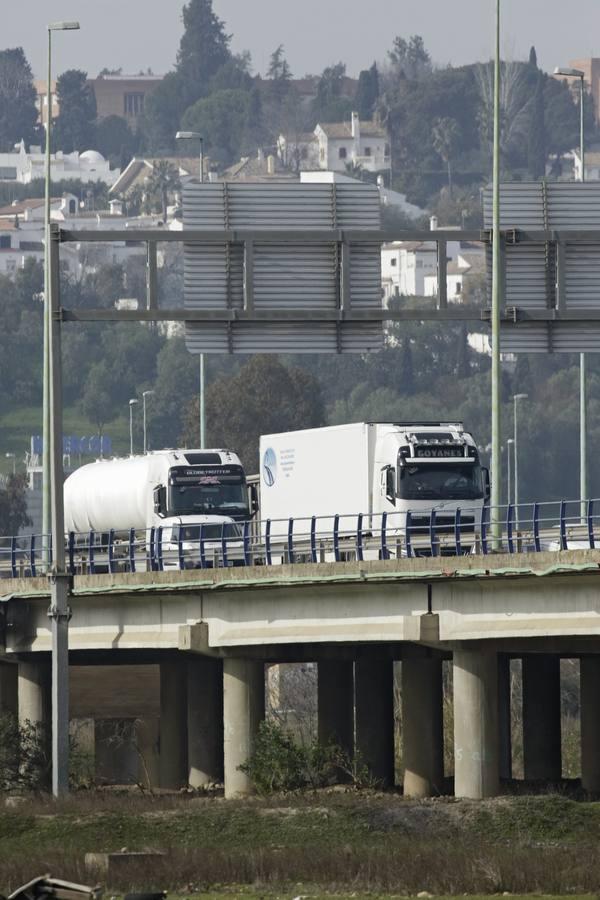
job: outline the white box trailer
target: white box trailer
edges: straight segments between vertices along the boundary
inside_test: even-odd
[[[287,539],[291,528],[294,536],[309,535],[314,516],[317,537],[331,536],[334,517],[339,516],[339,533],[349,535],[356,532],[359,514],[361,527],[367,532],[381,529],[381,517],[385,512],[389,534],[396,537],[405,536],[408,511],[413,536],[429,535],[430,511],[435,510],[438,533],[453,531],[457,507],[461,510],[462,528],[474,532],[489,490],[489,476],[481,466],[475,441],[460,423],[427,422],[393,423],[362,422],[344,425],[265,435],[260,438],[260,512],[264,535],[267,519],[269,532],[274,541]]]

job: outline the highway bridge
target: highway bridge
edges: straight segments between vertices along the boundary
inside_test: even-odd
[[[511,773],[509,660],[522,659],[524,768],[526,780],[553,783],[561,778],[560,657],[580,658],[582,779],[585,789],[600,792],[600,552],[593,549],[528,552],[519,534],[521,553],[499,553],[497,544],[478,554],[367,559],[148,571],[120,571],[72,576],[70,634],[71,716],[129,717],[139,723],[138,743],[145,755],[145,780],[162,787],[200,786],[224,780],[226,797],[249,793],[252,785],[239,767],[247,759],[265,708],[265,665],[312,661],[318,666],[318,727],[320,741],[334,740],[367,763],[384,785],[394,783],[393,662],[402,661],[402,747],[405,794],[420,798],[443,790],[442,666],[449,660],[453,673],[455,795],[476,798],[495,796]],[[49,722],[51,627],[47,578],[27,576],[0,580],[0,706],[34,722]],[[145,680],[146,694],[141,694],[135,673]]]

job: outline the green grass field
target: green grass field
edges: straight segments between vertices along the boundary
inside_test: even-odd
[[[323,791],[308,795],[243,801],[224,801],[221,797],[124,795],[84,792],[58,804],[37,799],[0,813],[0,892],[6,894],[43,872],[82,883],[96,882],[97,874],[84,869],[85,852],[118,852],[123,849],[162,851],[152,862],[133,861],[108,880],[107,889],[112,892],[165,889],[189,897],[241,896],[246,897],[372,897],[415,896],[424,891],[434,896],[547,895],[591,895],[600,892],[600,803],[578,802],[559,795],[504,798],[478,803],[449,799],[417,803],[394,794],[360,793],[339,794]]]

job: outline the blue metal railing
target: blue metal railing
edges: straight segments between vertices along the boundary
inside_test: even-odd
[[[582,512],[580,501],[560,501],[491,507],[437,508],[431,511],[415,510],[372,515],[361,513],[225,524],[190,526],[175,531],[169,526],[123,532],[68,534],[66,540],[67,564],[70,574],[89,574],[260,565],[296,564],[354,560],[359,561],[503,553],[511,555],[573,549],[595,549],[600,517],[596,512],[597,503],[590,499]],[[51,542],[48,536],[32,535],[0,537],[0,577],[27,578],[45,574],[51,566]]]

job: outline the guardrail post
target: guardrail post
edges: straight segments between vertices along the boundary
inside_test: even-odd
[[[68,535],[68,549],[69,571],[71,575],[75,575],[76,571],[75,566],[74,552],[75,540],[75,534],[71,531]]]
[[[407,555],[407,558],[413,558],[412,537],[412,515],[409,509],[406,514],[406,521],[405,530],[406,532],[405,539]]]
[[[227,542],[227,535],[226,533],[227,523],[222,523],[221,538],[222,562],[222,567],[228,567]]]
[[[356,545],[356,549],[357,561],[363,561],[363,535],[362,531],[363,515],[364,514],[360,513],[357,518]]]
[[[541,550],[539,527],[539,504],[536,502],[533,507],[533,528],[534,544],[535,552],[540,552]]]
[[[430,545],[431,553],[432,557],[438,557],[438,550],[439,550],[436,538],[436,512],[434,508],[430,512],[430,524],[429,528],[430,536]]]
[[[507,518],[506,522],[507,536],[507,542],[509,554],[513,554],[515,552],[514,548],[513,531],[513,518],[514,508],[513,504],[509,503],[507,507]]]
[[[311,520],[310,537],[311,556],[311,560],[314,564],[318,562],[317,550],[316,541],[316,517],[312,516]]]
[[[455,542],[455,552],[457,556],[462,555],[461,530],[461,511],[458,507],[455,512],[454,532]]]
[[[128,548],[129,562],[129,568],[131,573],[135,573],[136,569],[135,556],[135,529],[131,528],[129,532],[129,544]]]
[[[35,548],[36,544],[35,539],[35,535],[32,534],[30,541],[30,565],[31,573],[32,577],[36,577],[36,550]]]
[[[333,536],[334,558],[336,562],[340,562],[339,541],[339,514],[334,514],[333,531]]]
[[[383,512],[381,515],[381,556],[382,560],[389,560],[389,552],[387,546],[387,512]]]
[[[250,524],[248,521],[244,521],[243,541],[244,565],[251,566],[253,562],[250,544]]]
[[[149,549],[149,553],[150,571],[154,572],[157,570],[156,555],[156,547],[155,543],[156,535],[156,529],[154,525],[150,529],[148,549]],[[148,537],[147,532],[146,535]]]
[[[178,538],[177,545],[178,557],[179,569],[184,571],[185,567],[185,563],[183,551],[182,526],[179,526],[178,531]]]
[[[488,507],[483,506],[481,512],[480,531],[481,529],[481,545],[482,555],[488,555],[487,524],[488,526],[487,519]]]
[[[265,526],[265,559],[268,566],[272,566],[271,541],[271,520],[267,518]]]
[[[560,503],[560,517],[559,521],[560,541],[560,550],[568,550],[568,545],[566,531],[566,520],[565,516],[566,508],[566,504],[563,499]]]
[[[95,574],[95,548],[94,544],[95,534],[93,530],[88,533],[88,548],[89,570],[90,574]]]
[[[163,525],[157,527],[156,534],[156,556],[158,567],[158,571],[164,571],[163,546]]]
[[[590,549],[595,549],[595,539],[593,523],[593,500],[589,500],[587,504],[587,523],[588,537],[589,545]]]
[[[17,539],[15,535],[11,539],[10,551],[11,563],[11,575],[14,579],[18,577],[17,560]]]
[[[288,521],[287,548],[288,557],[288,561],[290,564],[294,564],[293,530],[294,524],[294,520],[291,516]]]
[[[200,563],[200,567],[203,569],[207,567],[207,563],[205,551],[204,532],[204,526],[200,523],[199,530],[199,545]]]
[[[115,570],[114,565],[114,529],[109,530],[108,547],[108,553],[109,573],[113,574]]]

